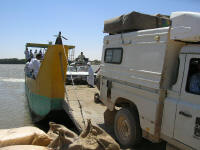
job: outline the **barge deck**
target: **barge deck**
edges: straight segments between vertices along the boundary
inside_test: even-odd
[[[77,128],[81,131],[85,126],[87,122],[87,119],[90,119],[92,123],[92,124],[97,125],[103,128],[105,127],[104,122],[104,113],[106,109],[106,105],[105,107],[102,103],[95,103],[94,100],[94,94],[98,92],[98,90],[95,86],[95,88],[88,88],[87,85],[77,85],[71,86],[73,85],[67,85],[66,88],[66,92],[67,94],[63,105],[64,109],[68,114],[73,121]]]

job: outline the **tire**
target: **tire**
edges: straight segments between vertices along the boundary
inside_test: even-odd
[[[141,128],[140,126],[138,117],[136,111],[132,108],[121,108],[117,113],[115,117],[114,124],[114,128],[115,136],[116,136],[118,141],[122,146],[126,147],[130,147],[139,143],[142,137],[141,132]]]

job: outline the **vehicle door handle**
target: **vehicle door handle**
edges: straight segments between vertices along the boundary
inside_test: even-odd
[[[183,111],[179,111],[179,114],[184,116],[187,117],[192,118],[192,115],[184,112]]]

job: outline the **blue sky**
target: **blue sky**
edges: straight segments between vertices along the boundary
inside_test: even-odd
[[[61,31],[69,40],[64,42],[64,44],[76,45],[75,52],[77,56],[82,50],[86,56],[92,59],[100,59],[101,57],[103,36],[106,35],[102,32],[103,30],[104,20],[118,16],[133,11],[137,11],[149,14],[156,14],[158,13],[170,15],[171,12],[176,11],[191,11],[200,12],[200,0],[138,0],[140,1],[132,0],[68,0],[1,0],[0,7],[0,58],[24,58],[24,51],[25,43],[29,42],[40,43],[48,43],[48,41],[55,41],[54,35]]]

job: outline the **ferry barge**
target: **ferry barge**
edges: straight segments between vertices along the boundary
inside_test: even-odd
[[[34,48],[47,48],[47,52],[46,50],[43,60],[41,60],[41,62],[38,74],[36,78],[34,79],[26,75],[25,76],[25,91],[28,101],[30,109],[32,113],[35,117],[34,121],[39,121],[46,117],[49,113],[53,111],[61,110],[63,109],[62,104],[65,98],[65,76],[67,68],[67,64],[68,50],[75,48],[75,46],[66,45],[62,45],[62,43],[61,36],[59,36],[56,41],[55,45],[46,44],[28,43],[26,45],[26,49],[31,47]]]

